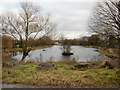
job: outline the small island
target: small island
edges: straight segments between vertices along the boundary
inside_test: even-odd
[[[72,52],[68,52],[70,53],[64,52],[63,51],[62,55],[69,56],[75,54]]]
[[[69,45],[64,45],[63,47],[62,45],[63,50],[62,55],[69,56],[74,54],[71,50],[71,46]]]
[[[69,40],[67,39],[63,39],[62,42],[62,46],[61,47],[62,51],[62,55],[67,56],[73,55],[74,54],[71,50],[71,46]]]

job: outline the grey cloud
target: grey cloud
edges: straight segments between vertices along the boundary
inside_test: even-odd
[[[94,2],[42,2],[38,1],[33,3],[39,5],[42,7],[42,11],[43,13],[47,13],[50,12],[52,14],[54,22],[58,23],[57,24],[57,32],[59,33],[63,33],[67,36],[65,37],[71,38],[75,38],[80,36],[84,34],[83,33],[86,35],[88,34],[87,31],[87,26],[88,16],[89,18],[93,5],[94,7]],[[1,6],[7,8],[5,9],[10,8],[12,10],[16,8],[19,8],[17,7],[18,3],[3,3],[2,5],[0,4]]]
[[[87,32],[86,27],[87,27],[86,23],[87,25],[88,18],[90,14],[90,9],[91,11],[93,4],[94,6],[93,2],[71,2],[73,3],[69,2],[63,2],[59,3],[49,3],[45,4],[44,2],[44,6],[42,3],[41,6],[43,5],[43,9],[45,5],[46,6],[47,6],[46,8],[44,9],[48,9],[47,7],[50,7],[49,8],[49,10],[47,11],[52,11],[50,12],[54,15],[52,16],[55,16],[55,19],[54,19],[57,24],[58,24],[58,28],[56,29],[60,32],[64,32],[62,33],[70,32],[68,33],[72,32],[71,34],[70,34],[66,36],[69,36],[76,37],[76,36],[74,32],[76,32],[76,34],[81,34],[82,32],[82,34]],[[72,36],[72,34],[73,33],[73,34]]]

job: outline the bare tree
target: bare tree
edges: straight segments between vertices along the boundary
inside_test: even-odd
[[[71,51],[71,45],[70,40],[66,39],[64,35],[62,34],[61,33],[60,39],[61,45],[62,55],[68,55],[66,56],[73,55],[73,53]]]
[[[43,16],[41,13],[41,8],[32,4],[33,3],[27,2],[21,2],[20,4],[20,8],[19,13],[16,14],[11,12],[3,13],[0,17],[1,17],[0,26],[3,34],[7,34],[11,36],[15,39],[19,41],[19,39],[22,45],[23,53],[23,55],[21,61],[24,61],[25,57],[27,56],[31,49],[31,46],[27,43],[29,42],[29,38],[32,37],[34,39],[38,37],[38,36],[42,38],[43,37],[47,36],[51,37],[53,34],[55,30],[55,23],[54,25],[51,19],[51,15],[49,13],[47,16]]]
[[[109,40],[111,36],[115,38],[118,42],[119,48],[120,46],[120,0],[111,0],[104,2],[100,2],[96,5],[95,10],[94,10],[92,15],[91,18],[90,23],[89,21],[90,30],[95,33],[98,33],[101,38],[107,41],[109,41]]]

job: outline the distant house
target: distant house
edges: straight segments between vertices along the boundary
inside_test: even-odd
[[[58,42],[54,42],[55,45],[59,45],[59,43]]]

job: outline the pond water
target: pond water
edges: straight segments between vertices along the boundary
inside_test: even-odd
[[[109,58],[104,55],[98,52],[95,51],[98,49],[93,48],[89,48],[78,46],[71,46],[72,51],[74,54],[75,55],[67,56],[63,56],[62,53],[61,46],[52,46],[52,47],[41,49],[34,50],[30,51],[28,57],[27,55],[26,60],[42,61],[53,60],[55,61],[69,59],[74,59],[78,61],[79,62],[84,62],[89,61],[95,59],[93,60],[97,59],[97,60],[99,59],[100,60],[104,58],[104,59],[108,59]],[[22,52],[14,52],[13,55],[12,59],[13,58],[19,60],[22,58]]]

